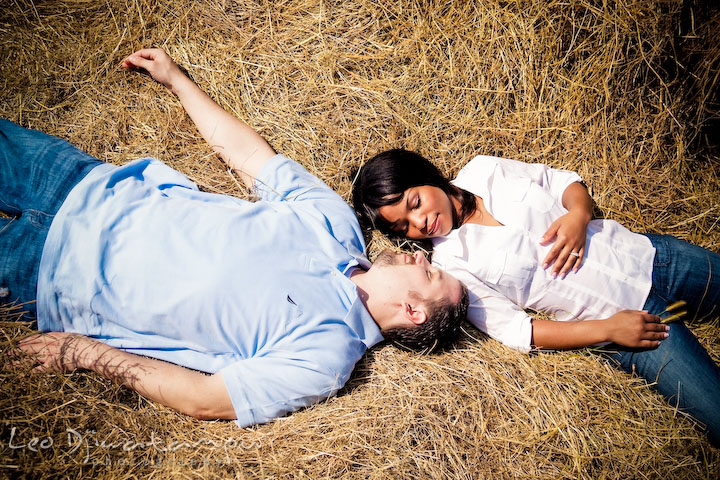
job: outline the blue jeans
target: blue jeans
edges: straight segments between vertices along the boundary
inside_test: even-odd
[[[688,413],[707,427],[709,439],[716,446],[720,445],[720,370],[690,330],[681,321],[670,324],[669,337],[665,339],[657,349],[647,350],[635,350],[615,345],[607,355],[618,363],[624,371],[642,376],[656,388],[671,404]],[[646,234],[656,249],[652,278],[652,287],[644,307],[649,313],[660,314],[673,302],[683,300],[687,302],[688,320],[700,321],[720,315],[720,255],[668,235]]]
[[[73,187],[93,168],[102,162],[76,148],[66,141],[35,130],[29,130],[0,118],[0,210],[11,218],[0,217],[0,300],[0,305],[17,302],[23,304],[25,320],[33,320],[36,315],[35,301],[37,293],[38,269],[46,236],[54,216]]]

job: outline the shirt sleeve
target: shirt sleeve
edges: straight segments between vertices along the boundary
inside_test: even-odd
[[[271,158],[263,168],[255,181],[255,190],[261,200],[272,202],[283,202],[305,221],[325,229],[346,248],[353,257],[362,257],[365,247],[362,231],[353,208],[328,186],[297,163],[282,155],[278,154]]]
[[[303,167],[296,162],[278,153],[270,159],[263,167],[255,180],[255,190],[260,199],[268,201],[298,201],[323,199],[340,202],[346,205],[346,202],[322,181],[310,173]]]
[[[233,363],[220,371],[237,416],[236,423],[241,427],[267,422],[291,412],[318,402],[333,395],[346,383],[356,362],[365,351],[357,346],[347,345],[346,356],[340,355],[332,348],[306,348],[296,352],[284,351],[274,352],[268,355],[250,358]]]
[[[446,271],[465,284],[469,291],[469,298],[468,319],[473,325],[493,338],[510,347],[526,353],[530,351],[532,338],[532,318],[519,306],[503,295],[487,285],[456,261],[445,256],[435,255],[432,262]]]
[[[528,163],[497,157],[480,155],[476,157],[467,164],[458,176],[464,173],[470,175],[469,179],[480,177],[488,177],[492,175],[492,169],[499,168],[505,178],[527,179],[549,192],[556,201],[562,204],[562,196],[567,187],[573,183],[582,182],[582,178],[577,173],[572,171],[552,168],[544,164],[536,163]]]

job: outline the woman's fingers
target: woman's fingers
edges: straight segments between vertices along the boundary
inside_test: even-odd
[[[552,248],[545,261],[552,264],[552,268],[551,275],[555,278],[559,276],[563,278],[572,270],[576,272],[581,266],[584,255],[584,247],[571,246],[566,244],[557,254]],[[548,261],[548,259],[552,255],[553,259]]]
[[[561,278],[565,278],[568,272],[575,267],[578,263],[579,258],[579,254],[575,255],[572,253],[578,253],[570,251],[567,255],[566,259],[558,273]]]
[[[574,259],[572,264],[568,270],[568,272],[571,268],[573,272],[577,272],[581,265],[584,258],[584,254],[585,250],[584,245],[577,250],[570,253],[570,256]]]
[[[550,226],[541,238],[540,243],[545,244],[555,237],[559,228],[560,228],[560,223],[556,219]]]
[[[647,314],[645,318],[645,331],[640,342],[640,346],[647,348],[654,348],[660,345],[662,341],[669,336],[667,325],[660,323],[661,320],[659,316]]]

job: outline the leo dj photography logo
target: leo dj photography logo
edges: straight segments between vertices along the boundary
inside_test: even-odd
[[[183,462],[195,464],[210,463],[207,459],[201,456],[186,460],[167,459],[165,454],[181,451],[193,452],[223,450],[226,458],[216,457],[211,463],[230,463],[230,452],[239,449],[257,449],[261,445],[256,442],[247,442],[233,438],[219,439],[201,438],[193,441],[169,439],[158,436],[153,431],[147,439],[113,436],[112,440],[99,437],[96,431],[88,429],[80,430],[69,428],[57,436],[47,435],[37,435],[23,431],[14,426],[10,428],[7,442],[3,442],[2,447],[7,448],[12,452],[28,452],[40,454],[44,451],[59,449],[68,457],[83,454],[82,463],[91,464],[136,464],[140,462],[149,465],[158,465],[170,462]],[[117,458],[121,455],[133,452],[144,453],[137,458]]]

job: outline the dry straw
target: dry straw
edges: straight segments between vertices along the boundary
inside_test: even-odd
[[[639,231],[671,233],[719,252],[720,184],[716,144],[703,126],[718,116],[718,8],[696,2],[482,1],[219,1],[82,0],[43,2],[0,0],[0,116],[63,137],[103,160],[120,164],[141,156],[156,156],[184,173],[208,191],[241,195],[247,194],[205,145],[175,98],[148,78],[118,70],[122,57],[144,46],[163,46],[215,100],[262,132],[276,149],[296,159],[349,199],[353,168],[381,149],[398,146],[420,150],[451,176],[475,154],[484,153],[576,170],[585,178],[601,213]],[[367,354],[341,395],[267,425],[241,430],[230,422],[196,422],[91,374],[33,375],[26,370],[1,369],[0,476],[131,478],[147,477],[380,478],[718,478],[720,457],[688,418],[668,405],[641,381],[616,371],[588,352],[524,355],[510,351],[470,327],[454,350],[438,355],[418,356],[386,345]],[[16,311],[2,311],[3,352],[30,330],[16,322]],[[717,321],[693,326],[716,360],[720,355]],[[372,254],[389,242],[374,234],[369,247]]]

